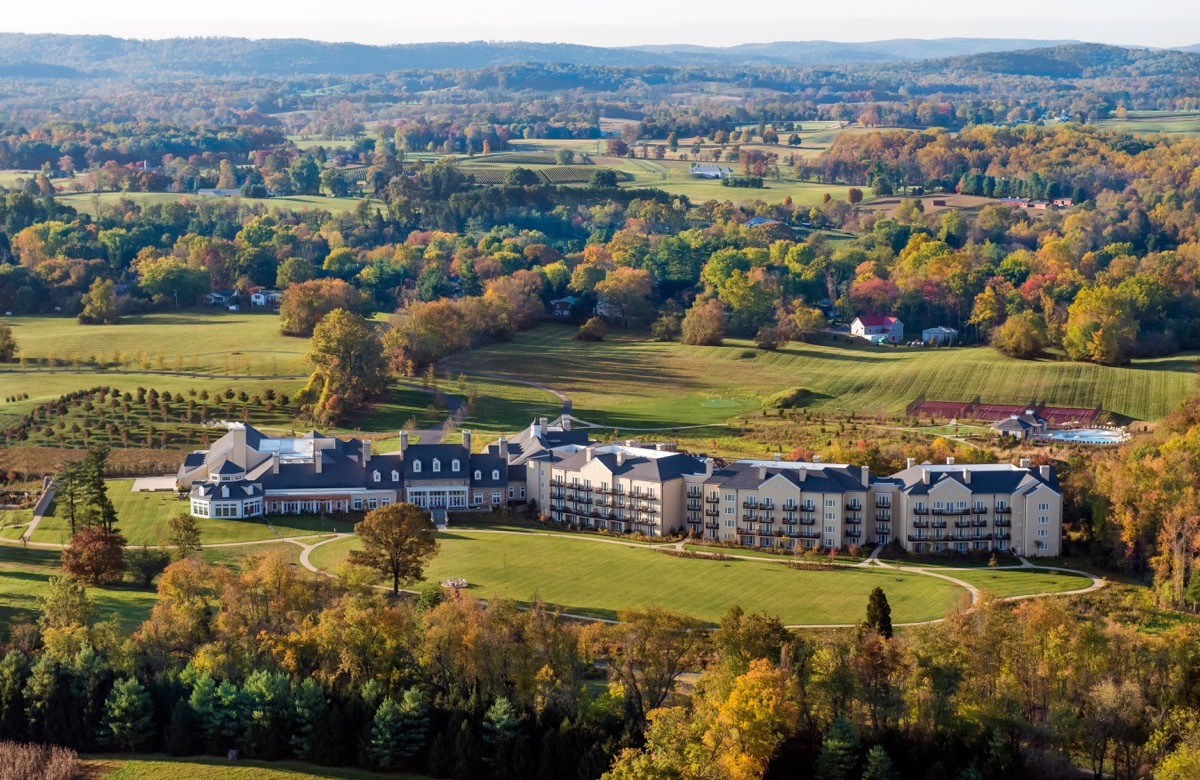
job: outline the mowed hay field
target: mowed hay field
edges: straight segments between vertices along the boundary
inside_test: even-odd
[[[1105,130],[1136,134],[1150,134],[1159,133],[1185,135],[1200,135],[1200,112],[1142,111],[1130,111],[1124,119],[1114,118],[1095,122],[1096,127]]]
[[[848,344],[792,344],[773,352],[758,350],[750,342],[730,340],[723,347],[695,347],[651,341],[641,335],[611,333],[604,342],[572,341],[575,329],[563,326],[545,326],[517,336],[509,343],[492,345],[452,358],[451,371],[484,371],[531,378],[568,394],[574,402],[574,414],[584,420],[628,429],[713,424],[759,408],[763,397],[788,387],[805,387],[814,394],[809,409],[902,415],[907,404],[923,394],[930,400],[970,400],[977,396],[991,403],[1025,403],[1035,398],[1053,405],[1102,408],[1120,415],[1143,420],[1162,418],[1196,387],[1194,353],[1136,361],[1126,368],[1051,360],[1021,361],[1008,358],[989,348],[910,349]]]
[[[85,757],[81,763],[88,777],[97,780],[161,780],[166,777],[175,780],[365,780],[369,778],[389,778],[393,780],[427,780],[424,776],[402,773],[381,774],[348,768],[321,767],[296,761],[265,762],[241,759],[232,763],[226,759],[207,757],[177,758],[159,755],[129,756],[106,756]]]
[[[844,568],[816,571],[793,570],[781,563],[740,560],[723,561],[675,558],[649,549],[584,537],[546,534],[451,530],[438,536],[442,548],[426,569],[426,582],[462,577],[470,582],[469,594],[481,598],[507,598],[526,603],[540,598],[568,613],[615,620],[619,611],[656,605],[715,624],[731,605],[739,605],[748,612],[763,611],[779,616],[786,624],[848,624],[863,618],[869,593],[875,586],[885,589],[896,623],[940,618],[967,596],[965,590],[947,581],[918,574],[866,568]],[[310,556],[311,562],[324,570],[335,566],[359,541],[348,537],[319,547]]]
[[[194,193],[128,192],[103,192],[99,193],[70,193],[56,196],[56,200],[69,205],[81,212],[96,216],[99,210],[110,207],[123,199],[128,199],[142,206],[184,201],[212,200],[216,198]],[[349,212],[356,208],[362,199],[351,197],[332,198],[319,195],[297,195],[266,198],[238,198],[243,204],[264,206],[269,209],[282,211],[323,210],[336,214]]]

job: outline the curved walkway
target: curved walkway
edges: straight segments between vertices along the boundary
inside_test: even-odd
[[[524,385],[545,391],[555,396],[561,403],[561,414],[570,416],[573,408],[573,400],[565,393],[546,385],[528,380],[502,374],[491,372],[460,369],[458,373],[463,373],[469,376],[480,376]]]

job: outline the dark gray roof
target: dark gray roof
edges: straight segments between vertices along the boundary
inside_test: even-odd
[[[238,474],[246,472],[244,468],[226,459],[220,466],[215,473],[222,475]]]
[[[471,480],[472,487],[502,487],[508,484],[508,466],[504,459],[496,455],[487,453],[475,454],[470,456]],[[492,479],[492,471],[498,471],[499,479]],[[476,470],[480,471],[480,479],[476,480],[473,475]]]
[[[971,494],[986,495],[1010,495],[1016,493],[1023,493],[1044,483],[1056,492],[1060,490],[1056,472],[1051,468],[1048,479],[1043,479],[1036,469],[1009,468],[1005,469],[986,468],[982,469],[971,469],[970,484],[963,480],[962,466],[930,469],[930,482],[926,485],[921,478],[921,470],[916,467],[897,474],[906,482],[905,493],[912,495],[928,495],[931,488],[947,480],[951,480],[968,488]]]
[[[262,496],[263,490],[259,485],[243,480],[236,480],[217,483],[213,482],[198,482],[194,484],[190,494],[194,497],[221,500],[242,500]]]
[[[186,470],[191,470],[202,466],[205,462],[207,453],[201,452],[194,452],[185,456],[183,467]]]
[[[509,462],[514,463],[521,463],[532,458],[536,458],[553,448],[570,445],[586,446],[591,442],[585,430],[571,430],[551,429],[552,425],[560,423],[561,417],[553,424],[549,424],[541,429],[539,435],[533,436],[533,424],[508,441],[509,453]]]
[[[417,444],[409,445],[403,457],[404,478],[427,480],[443,479],[448,480],[462,480],[468,477],[467,473],[469,453],[461,444]],[[462,470],[458,472],[452,471],[451,462],[458,458]],[[436,473],[432,468],[434,460],[440,460],[441,470]],[[420,463],[420,472],[415,470],[415,463]]]
[[[756,463],[736,462],[716,471],[704,484],[733,489],[756,489],[766,481],[779,476],[806,492],[825,493],[862,492],[866,490],[861,481],[861,468],[836,465],[817,466],[806,468],[803,480],[799,469],[765,466],[765,479],[759,476],[760,465]]]
[[[618,454],[613,452],[593,453],[589,461],[588,449],[584,449],[563,458],[561,466],[565,469],[578,470],[593,460],[600,462],[615,476],[652,481],[666,482],[687,475],[702,474],[705,470],[704,463],[698,458],[682,453],[674,453],[658,457],[651,457],[630,453],[626,454],[622,463],[618,464]]]

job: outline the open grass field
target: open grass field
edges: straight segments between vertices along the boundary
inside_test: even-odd
[[[156,545],[169,543],[169,519],[189,509],[188,501],[176,499],[174,492],[131,492],[132,480],[109,480],[107,488],[118,514],[118,527],[130,545]],[[326,533],[350,531],[360,516],[352,515],[289,515],[240,520],[218,519],[198,519],[203,544],[252,541]],[[50,513],[41,520],[31,539],[36,542],[66,543],[70,536],[70,526],[65,503],[57,496],[51,505]]]
[[[1195,136],[1200,134],[1200,112],[1190,111],[1177,112],[1169,111],[1130,111],[1125,119],[1113,118],[1094,123],[1100,129],[1141,135],[1159,133]]]
[[[103,756],[90,757],[81,762],[87,771],[87,777],[97,780],[161,780],[167,778],[178,780],[363,780],[370,778],[390,778],[394,780],[422,780],[424,776],[394,773],[380,774],[355,769],[322,767],[295,761],[265,762],[242,760],[232,763],[225,759],[208,757],[177,758],[159,755],[117,757]]]
[[[95,216],[99,211],[127,198],[143,206],[187,200],[200,200],[212,197],[190,193],[130,192],[103,192],[99,193],[69,193],[56,196],[56,200],[71,206],[81,212]],[[242,203],[250,205],[263,205],[269,209],[282,211],[323,210],[338,214],[349,212],[356,208],[361,199],[352,197],[336,198],[314,195],[298,195],[267,198],[239,198]]]
[[[0,545],[0,633],[4,633],[13,623],[35,621],[39,613],[38,602],[43,597],[49,578],[58,573],[59,555],[56,550],[27,549],[14,545]],[[88,588],[88,594],[96,610],[96,620],[118,619],[124,630],[131,631],[147,619],[156,598],[154,591],[134,589],[131,585],[105,588]]]
[[[979,568],[968,570],[939,569],[944,573],[992,593],[1001,598],[1036,593],[1047,593],[1062,592],[1086,588],[1091,583],[1088,579],[1079,575],[1042,569],[1000,569]]]
[[[482,598],[505,597],[526,603],[539,597],[569,613],[615,620],[619,610],[658,605],[714,624],[735,603],[749,612],[764,611],[778,616],[787,624],[850,624],[862,618],[869,592],[878,585],[887,593],[894,621],[905,622],[940,618],[966,595],[962,588],[942,580],[913,573],[851,567],[832,571],[798,571],[776,563],[737,560],[719,561],[676,558],[643,548],[554,535],[488,533],[475,531],[453,531],[440,535],[442,549],[426,570],[426,580],[435,583],[454,576],[468,579],[471,595]],[[317,548],[309,559],[322,569],[335,565],[358,541],[349,537]]]
[[[756,349],[750,342],[729,340],[721,347],[695,347],[653,341],[627,333],[614,333],[599,343],[573,341],[574,328],[549,325],[516,336],[511,342],[492,345],[454,357],[448,364],[451,373],[481,371],[531,377],[568,394],[574,400],[574,414],[583,420],[630,429],[715,424],[759,408],[762,398],[786,387],[805,387],[815,395],[808,407],[818,410],[902,414],[907,404],[922,394],[937,400],[969,400],[978,395],[992,403],[1026,403],[1034,397],[1053,405],[1103,408],[1119,415],[1142,420],[1160,419],[1196,388],[1194,353],[1136,361],[1124,368],[1052,360],[1018,361],[987,348],[910,349],[841,343],[791,344],[772,353]]]

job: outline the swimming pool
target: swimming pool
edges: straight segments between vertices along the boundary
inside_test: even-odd
[[[1122,431],[1099,428],[1083,428],[1070,430],[1053,430],[1046,433],[1044,438],[1055,441],[1077,444],[1110,445],[1119,444],[1128,440],[1128,434]]]

